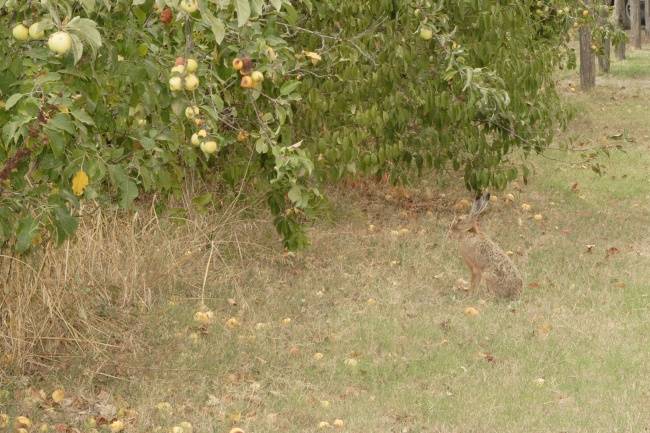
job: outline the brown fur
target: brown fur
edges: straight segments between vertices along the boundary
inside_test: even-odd
[[[516,297],[521,294],[523,286],[523,280],[519,271],[509,256],[492,240],[479,230],[478,224],[474,218],[470,218],[466,221],[461,221],[454,226],[454,231],[459,234],[459,251],[463,260],[471,272],[471,289],[476,290],[484,280],[489,291],[494,294],[501,297]]]

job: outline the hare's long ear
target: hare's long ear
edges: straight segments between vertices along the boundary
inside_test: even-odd
[[[478,218],[479,215],[484,212],[490,202],[490,194],[491,193],[487,192],[480,195],[474,199],[474,203],[472,203],[472,208],[469,212],[470,218]]]
[[[478,196],[475,200],[470,211],[470,216],[474,218],[478,217],[481,213],[485,211],[489,203],[490,199],[490,193],[486,192]]]

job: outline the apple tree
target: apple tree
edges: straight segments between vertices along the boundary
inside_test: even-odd
[[[42,243],[59,243],[75,232],[78,214],[98,206],[131,207],[137,198],[153,192],[163,201],[178,192],[187,176],[196,175],[236,186],[245,179],[255,179],[265,194],[286,247],[297,248],[306,242],[299,223],[320,196],[309,181],[314,165],[298,141],[289,143],[283,132],[293,119],[292,103],[299,100],[300,73],[313,64],[298,57],[283,36],[285,29],[277,24],[296,11],[287,0],[37,0],[32,1],[0,0],[0,19],[7,30],[0,41],[0,54],[6,60],[0,67],[1,132],[0,137],[0,241],[4,247],[21,254]]]

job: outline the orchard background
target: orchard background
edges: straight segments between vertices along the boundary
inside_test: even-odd
[[[252,371],[232,373],[231,366],[262,358],[281,368],[283,352],[297,359],[313,348],[316,362],[329,355],[311,344],[345,341],[330,353],[343,359],[343,369],[365,363],[355,345],[366,345],[364,335],[348,335],[356,316],[377,305],[387,308],[363,329],[391,348],[414,307],[401,311],[400,280],[412,283],[403,293],[429,306],[425,283],[440,295],[432,313],[417,310],[437,325],[426,332],[439,335],[438,319],[466,301],[454,283],[462,272],[446,234],[451,218],[466,211],[473,194],[491,190],[499,221],[488,223],[511,248],[518,261],[530,264],[533,288],[551,280],[550,272],[589,280],[589,271],[565,267],[576,242],[595,244],[581,237],[567,246],[570,231],[586,236],[587,224],[562,228],[562,216],[582,208],[572,200],[585,182],[601,188],[592,198],[609,200],[602,177],[626,164],[613,149],[624,149],[637,155],[629,170],[646,160],[633,146],[631,110],[622,127],[597,137],[589,122],[603,122],[595,107],[607,98],[634,98],[624,92],[581,94],[572,82],[580,65],[582,91],[595,86],[597,56],[605,89],[638,85],[614,81],[642,76],[646,58],[634,50],[627,62],[608,59],[611,45],[624,57],[626,37],[619,24],[622,5],[574,0],[373,0],[0,0],[0,56],[0,197],[0,379],[7,378],[11,391],[0,392],[0,413],[11,412],[5,405],[25,388],[17,377],[46,377],[68,371],[72,382],[83,376],[90,389],[102,381],[136,377],[148,350],[170,355],[173,371],[196,371],[250,378]],[[525,311],[516,326],[538,321],[532,294],[515,306],[495,304],[494,321],[503,325],[515,311]],[[291,318],[312,316],[342,329],[323,338],[318,320],[293,333]],[[612,188],[618,201],[644,195],[640,181],[624,191]],[[58,410],[69,397],[36,394],[26,393]],[[384,373],[379,370],[360,380],[354,386],[372,390]],[[254,347],[254,333],[272,329],[271,343]],[[241,424],[241,409],[234,410],[221,418],[230,427]],[[117,411],[104,421],[139,424]],[[540,260],[530,249],[555,242]],[[317,425],[307,413],[296,429]],[[549,282],[549,296],[565,296]],[[412,329],[407,334],[418,342],[422,332]],[[597,277],[621,282],[603,270]],[[363,428],[380,428],[371,417]],[[393,281],[375,290],[373,281]],[[294,370],[299,379],[311,366]],[[536,263],[549,264],[551,270],[539,270]],[[610,215],[612,231],[621,225]],[[218,368],[206,362],[216,355]]]

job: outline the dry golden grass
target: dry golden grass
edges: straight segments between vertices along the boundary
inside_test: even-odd
[[[159,301],[173,293],[190,298],[200,296],[205,281],[229,255],[250,254],[261,248],[258,226],[269,222],[241,216],[247,209],[242,205],[199,213],[192,211],[191,194],[187,193],[182,207],[190,210],[189,216],[160,218],[151,206],[140,206],[137,212],[127,213],[121,211],[96,209],[82,219],[76,238],[58,248],[50,246],[32,256],[21,258],[4,255],[0,257],[0,312],[3,325],[0,329],[0,373],[31,372],[99,359],[115,352],[131,352],[143,344],[137,333],[142,324],[137,317]]]

